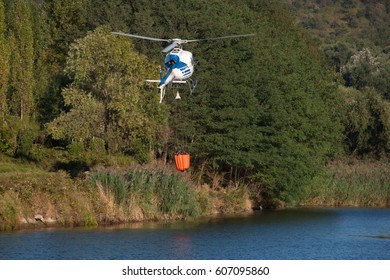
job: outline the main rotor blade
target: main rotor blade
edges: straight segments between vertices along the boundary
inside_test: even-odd
[[[174,41],[174,42],[169,45],[162,50],[162,52],[166,53],[171,51],[171,50],[177,46],[178,46],[178,43]]]
[[[239,35],[234,35],[219,37],[214,37],[201,39],[185,40],[187,42],[194,42],[198,41],[215,40],[224,39],[240,37],[255,36],[255,34],[241,34]]]
[[[160,41],[169,42],[172,40],[167,39],[163,39],[159,38],[149,37],[137,35],[124,33],[120,32],[110,32],[113,34],[123,36],[132,37],[140,39],[144,39],[154,41]]]

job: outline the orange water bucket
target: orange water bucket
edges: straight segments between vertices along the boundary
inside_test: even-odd
[[[186,170],[190,167],[190,155],[188,154],[176,154],[175,157],[175,163],[177,170],[182,171],[182,172]]]

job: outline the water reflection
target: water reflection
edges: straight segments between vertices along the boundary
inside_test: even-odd
[[[173,243],[172,241],[173,252],[175,256],[175,259],[188,259],[191,254],[191,249],[192,243],[190,234],[182,233],[178,233],[173,236]]]

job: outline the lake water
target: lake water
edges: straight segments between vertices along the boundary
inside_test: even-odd
[[[81,228],[73,229],[47,229],[30,231],[0,232],[0,259],[34,259],[38,260],[63,259],[73,260],[82,259],[120,259],[124,260],[139,259],[161,259],[165,260],[180,259],[190,260],[194,259],[203,260],[223,259],[243,260],[291,260],[295,259],[304,260],[318,259],[345,260],[357,259],[368,260],[390,260],[390,209],[290,209],[274,211],[263,211],[252,215],[240,217],[226,217],[160,224],[156,223],[149,223],[124,227],[102,227],[90,229]]]

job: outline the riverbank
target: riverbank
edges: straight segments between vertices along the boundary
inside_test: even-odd
[[[233,188],[212,188],[207,185],[195,186],[191,181],[189,174],[180,173],[172,169],[153,166],[135,166],[125,169],[118,168],[114,169],[98,168],[94,170],[76,178],[71,178],[69,174],[63,171],[49,172],[28,164],[16,164],[8,162],[0,164],[0,230],[10,230],[26,228],[111,225],[116,224],[149,221],[161,221],[183,219],[193,217],[250,212],[251,208],[248,190],[243,187]]]
[[[215,185],[195,185],[190,173],[180,173],[168,166],[155,164],[145,165],[128,165],[124,167],[108,168],[98,167],[73,178],[70,173],[61,170],[50,172],[32,164],[9,161],[0,162],[0,230],[11,230],[27,228],[114,225],[150,221],[165,221],[185,219],[195,217],[250,213],[258,202],[253,200],[249,189],[245,186],[223,188]],[[302,199],[294,207],[390,207],[390,163],[382,161],[360,161],[344,159],[331,163],[325,172],[320,174],[304,189]]]

